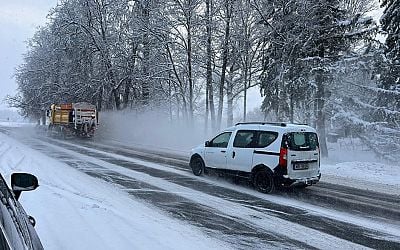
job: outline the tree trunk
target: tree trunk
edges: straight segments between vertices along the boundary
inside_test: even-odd
[[[172,102],[172,89],[171,82],[172,81],[168,80],[168,95],[169,117],[169,121],[172,122],[173,120]],[[171,78],[171,74],[169,71],[169,78]]]
[[[187,19],[187,55],[188,71],[189,91],[189,122],[192,123],[193,121],[193,110],[194,112],[193,105],[193,91],[194,85],[193,87],[192,68],[192,35],[191,24],[192,26],[191,19],[192,11],[190,11],[191,1],[192,0],[189,0],[189,9]]]
[[[247,116],[247,89],[248,73],[248,69],[247,65],[245,65],[244,74],[244,89],[243,106],[243,122],[246,122]]]
[[[312,106],[313,110],[312,115],[313,116],[311,121],[312,127],[317,128],[317,119],[318,107],[318,103],[316,99],[317,97],[317,95],[316,90],[314,94],[313,92],[314,98]]]
[[[209,99],[208,101],[209,96],[207,95],[209,95],[208,91],[208,86],[206,86],[206,105],[205,120],[205,125],[204,130],[206,135],[208,132],[208,128],[209,112]]]
[[[112,90],[112,94],[114,98],[115,106],[117,110],[120,110],[121,104],[120,98],[119,95],[119,89],[117,88],[113,88]]]
[[[212,0],[206,0],[206,14],[207,22],[206,26],[207,42],[207,59],[206,66],[207,70],[206,77],[206,82],[207,80],[206,87],[206,127],[208,127],[208,120],[209,110],[211,114],[211,123],[212,131],[216,130],[215,129],[215,112],[213,92],[212,81],[212,66],[211,68],[212,60],[212,54],[211,45],[212,47],[211,38],[212,40],[211,26],[212,22],[211,17],[212,4]]]
[[[243,42],[244,42],[244,63],[243,67],[244,75],[243,81],[244,80],[243,86],[244,85],[243,106],[243,122],[246,122],[247,118],[247,91],[248,87],[250,84],[249,76],[250,66],[250,56],[249,49],[250,37],[248,25],[249,17],[248,8],[247,8],[243,11],[245,11],[245,18],[242,19],[242,24],[244,31],[245,38]],[[246,0],[246,6],[250,6],[250,2]]]
[[[129,74],[132,76],[130,76],[126,79],[124,93],[124,107],[125,109],[128,108],[129,103],[131,103],[129,99],[130,99],[131,89],[132,91],[133,86],[132,81],[132,77],[136,62],[137,56],[137,44],[134,43],[136,42],[131,42],[131,44],[130,45],[132,50],[131,51],[132,54],[128,61],[129,69]]]
[[[227,82],[227,126],[232,126],[233,124],[233,90],[233,86],[232,79],[229,79],[231,80]]]
[[[128,106],[129,102],[130,91],[132,83],[132,81],[129,77],[125,82],[124,96],[123,97],[124,104],[123,106],[125,110]]]
[[[280,90],[280,83],[279,85],[277,81],[275,81],[275,89],[274,96],[270,97],[264,97],[267,98],[275,98],[275,102],[274,103],[275,107],[274,108],[275,114],[277,121],[279,121],[280,105],[280,94],[279,96]]]
[[[226,17],[224,42],[223,49],[223,58],[219,88],[219,103],[218,110],[217,125],[217,129],[219,130],[221,126],[222,115],[223,107],[224,92],[225,78],[226,71],[228,58],[228,49],[230,33],[230,22],[231,18],[232,6],[231,0],[225,0]]]
[[[325,114],[324,110],[325,100],[325,96],[324,81],[323,72],[320,71],[316,73],[316,83],[317,87],[316,98],[317,106],[318,106],[316,123],[317,129],[319,136],[319,140],[321,152],[321,156],[324,157],[328,157],[328,152],[326,139],[325,122]]]
[[[291,89],[290,97],[288,98],[290,98],[289,102],[290,100],[289,115],[290,117],[289,118],[291,123],[294,123],[294,102],[293,97],[294,93],[293,95],[293,90]]]
[[[100,111],[102,110],[103,94],[103,87],[100,87],[99,94],[98,92],[97,105],[97,110]]]
[[[142,16],[145,28],[145,30],[143,36],[143,75],[144,79],[142,81],[142,102],[143,106],[147,106],[149,102],[150,91],[149,76],[149,68],[150,52],[149,43],[150,45],[149,36],[149,27],[150,23],[149,18],[149,1],[145,1],[145,2],[142,7]]]
[[[326,139],[325,122],[325,112],[324,108],[325,104],[325,83],[323,82],[327,79],[325,79],[323,70],[318,70],[316,73],[316,88],[317,86],[316,93],[317,112],[316,123],[317,131],[319,135],[319,139],[321,154],[322,157],[328,157],[328,152]],[[325,52],[324,46],[321,42],[318,46],[318,55],[320,58],[324,58]]]

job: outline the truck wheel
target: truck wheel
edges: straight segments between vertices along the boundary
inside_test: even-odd
[[[266,193],[270,193],[274,191],[275,189],[273,174],[269,171],[266,169],[259,169],[255,174],[253,178],[253,184],[256,189],[261,192]]]
[[[45,134],[49,137],[51,137],[53,134],[53,130],[52,132],[53,129],[51,125],[49,125],[47,129],[47,134]]]
[[[66,140],[67,138],[67,132],[65,128],[61,127],[61,139]]]
[[[203,160],[198,156],[194,156],[196,157],[192,157],[190,161],[190,166],[192,170],[194,175],[199,176],[204,172],[204,170],[205,166]]]

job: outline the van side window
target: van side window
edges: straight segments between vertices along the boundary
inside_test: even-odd
[[[228,144],[232,133],[230,132],[226,132],[217,136],[211,141],[210,142],[209,147],[226,148]]]
[[[236,134],[233,146],[237,148],[262,148],[266,147],[272,143],[276,140],[278,136],[278,132],[264,131],[240,130],[239,130]]]
[[[236,134],[235,139],[233,145],[233,147],[242,148],[254,148],[256,144],[256,136],[257,131],[245,130],[239,130]]]
[[[278,133],[277,132],[263,131],[259,131],[258,140],[256,146],[256,148],[263,148],[268,146],[274,142],[277,138],[278,137]]]

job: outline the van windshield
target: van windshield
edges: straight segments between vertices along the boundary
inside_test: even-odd
[[[318,140],[317,134],[312,132],[294,132],[286,134],[285,133],[284,140],[281,142],[283,143],[283,147],[291,149],[291,150],[302,151],[316,150],[319,145]]]

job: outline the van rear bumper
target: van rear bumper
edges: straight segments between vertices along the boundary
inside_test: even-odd
[[[285,186],[299,186],[308,185],[306,186],[312,185],[318,183],[321,177],[321,173],[317,176],[309,177],[294,179],[289,178],[287,175],[284,175],[279,178],[277,178],[278,182],[279,183]]]
[[[289,186],[306,185],[312,185],[318,183],[321,177],[321,174],[318,175],[318,176],[306,178],[297,179],[293,180],[294,182]]]

